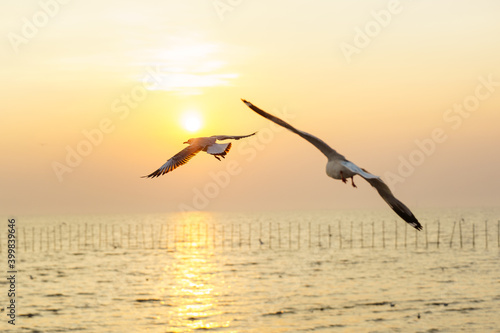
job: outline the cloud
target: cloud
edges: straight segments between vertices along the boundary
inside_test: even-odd
[[[230,73],[223,70],[228,64],[222,59],[224,46],[219,44],[187,39],[176,39],[170,41],[169,46],[162,49],[150,50],[146,52],[149,59],[148,65],[155,68],[160,68],[160,83],[149,88],[151,90],[173,91],[182,94],[201,94],[200,88],[231,85],[231,80],[238,78],[240,74],[234,73]]]
[[[154,90],[173,91],[178,93],[191,95],[193,94],[201,94],[201,89],[196,89],[198,88],[211,87],[229,85],[231,79],[237,78],[238,74],[233,73],[219,74],[210,74],[166,72],[161,74],[160,84],[154,85],[147,89]]]

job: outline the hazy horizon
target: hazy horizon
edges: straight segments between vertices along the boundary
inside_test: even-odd
[[[354,163],[383,178],[401,201],[416,211],[430,207],[499,207],[500,197],[499,157],[500,87],[499,3],[491,0],[474,2],[376,1],[351,3],[342,1],[294,1],[260,4],[241,1],[149,1],[138,3],[48,0],[1,4],[1,32],[4,37],[0,56],[4,81],[0,83],[3,99],[0,148],[4,154],[0,174],[2,214],[57,214],[174,212],[192,209],[207,211],[370,209],[390,209],[367,182],[356,176],[357,189],[325,176],[326,158],[311,144],[254,113],[241,102],[241,97],[293,124],[297,128],[319,137]],[[232,149],[221,162],[202,152],[186,164],[156,179],[142,179],[186,146],[182,143],[192,137],[216,135],[243,135],[258,131],[255,137],[234,141]],[[184,122],[188,114],[198,119],[200,128],[194,131]]]

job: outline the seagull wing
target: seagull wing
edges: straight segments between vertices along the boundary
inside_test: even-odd
[[[153,178],[158,177],[173,170],[182,165],[186,163],[199,152],[202,150],[202,147],[198,145],[190,145],[182,150],[178,153],[168,160],[158,169],[152,173],[146,176],[141,177],[144,178]]]
[[[422,230],[422,226],[417,219],[406,205],[405,205],[394,196],[389,188],[379,177],[374,175],[359,167],[353,163],[349,161],[341,161],[340,163],[347,168],[353,172],[359,175],[369,182],[378,192],[379,194],[394,211],[403,219],[409,224],[418,230]]]
[[[230,141],[229,143],[221,144],[216,144],[216,143],[209,146],[208,147],[205,151],[209,154],[216,155],[226,155],[229,151],[230,150],[232,145]]]
[[[251,103],[243,99],[241,100],[251,109],[260,115],[285,128],[300,136],[311,143],[317,148],[325,155],[329,158],[333,156],[341,157],[342,160],[344,157],[338,153],[322,140],[306,132],[298,130],[286,122],[277,117],[270,114],[257,107]]]
[[[254,132],[254,133],[248,135],[238,136],[229,136],[225,135],[211,136],[217,140],[223,140],[232,139],[237,140],[248,137],[255,135],[258,132]]]

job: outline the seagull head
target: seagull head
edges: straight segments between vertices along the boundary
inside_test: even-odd
[[[186,144],[193,144],[191,143],[195,140],[191,138],[192,139],[189,139],[185,142],[182,143]]]

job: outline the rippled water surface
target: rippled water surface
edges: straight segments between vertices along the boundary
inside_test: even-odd
[[[18,308],[16,329],[12,330],[4,314],[0,324],[2,331],[48,332],[305,332],[500,332],[500,262],[496,213],[440,214],[433,212],[426,217],[428,232],[417,235],[390,216],[382,226],[380,218],[367,213],[341,216],[337,213],[263,214],[187,214],[167,216],[19,218]],[[80,231],[68,229],[69,224],[82,226]],[[441,239],[438,248],[437,229],[438,219]],[[0,289],[7,290],[7,282],[1,281]]]

